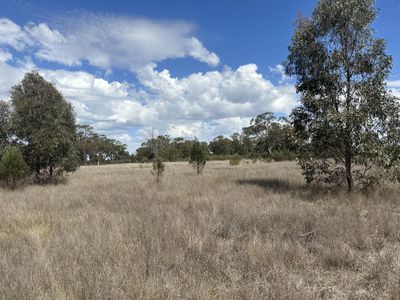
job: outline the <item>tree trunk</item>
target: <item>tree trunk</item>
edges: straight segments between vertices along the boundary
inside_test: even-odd
[[[348,66],[346,72],[347,85],[346,83],[346,87],[347,91],[346,92],[346,126],[345,133],[346,137],[345,146],[345,171],[346,175],[347,187],[348,192],[352,192],[354,184],[352,173],[352,136],[351,131],[352,133],[350,118],[349,114],[351,109],[351,74]]]
[[[200,164],[201,163],[197,162],[197,174],[200,174]]]
[[[38,166],[36,166],[35,175],[36,182],[40,181],[39,180],[40,171],[40,167]]]
[[[50,174],[51,179],[53,176],[53,168],[54,167],[50,166],[50,172],[49,170]]]
[[[354,183],[352,173],[352,162],[351,153],[347,152],[345,156],[345,166],[346,174],[347,188],[348,192],[352,192],[354,185]]]

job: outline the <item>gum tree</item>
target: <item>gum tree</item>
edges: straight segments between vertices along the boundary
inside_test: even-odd
[[[74,171],[78,166],[78,162],[75,148],[76,138],[76,130],[75,119],[71,104],[67,102],[59,91],[55,88],[53,84],[47,81],[37,72],[32,72],[26,74],[22,81],[11,89],[11,99],[13,110],[11,117],[11,124],[14,137],[21,145],[23,153],[30,168],[36,173],[36,178],[40,174],[41,170],[48,170],[50,176],[53,176],[53,170],[57,168],[57,171]]]
[[[399,179],[399,101],[386,89],[385,82],[389,75],[392,65],[392,57],[386,54],[386,44],[383,39],[375,38],[371,26],[377,14],[373,0],[319,0],[310,18],[299,18],[289,49],[289,54],[286,64],[286,73],[297,78],[296,88],[300,96],[300,106],[296,108],[291,115],[299,148],[299,161],[307,182],[322,181],[331,184],[346,185],[348,191],[352,191],[356,185],[365,188],[379,183],[383,175],[390,175],[391,179]]]

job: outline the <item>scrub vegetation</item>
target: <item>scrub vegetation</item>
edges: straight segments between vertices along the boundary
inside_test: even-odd
[[[400,209],[399,186],[391,186],[368,194],[356,193],[349,195],[346,191],[306,185],[296,162],[276,162],[268,163],[244,161],[238,166],[230,166],[228,161],[220,162],[210,161],[199,177],[188,163],[167,163],[163,180],[155,186],[151,164],[126,164],[82,167],[69,178],[67,185],[33,185],[13,191],[4,189],[0,190],[0,297],[6,299],[210,299],[312,299],[316,298],[355,299],[398,299],[400,295]]]

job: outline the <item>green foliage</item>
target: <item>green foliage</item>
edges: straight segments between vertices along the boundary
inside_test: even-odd
[[[235,155],[238,155],[245,158],[258,159],[270,159],[271,155],[279,156],[275,153],[283,153],[280,158],[289,160],[293,159],[296,147],[293,141],[293,126],[284,118],[276,118],[272,113],[264,113],[252,119],[249,127],[243,128],[242,133],[233,133],[229,139],[223,136],[218,136],[209,143],[201,142],[203,149],[209,160],[226,160]],[[190,154],[194,141],[185,139],[181,137],[172,139],[167,135],[149,139],[136,150],[135,160],[138,162],[145,162],[152,161],[156,154],[155,148],[158,154],[164,161],[182,161],[190,159]]]
[[[346,185],[348,191],[352,191],[355,185],[365,188],[375,185],[386,175],[390,175],[390,179],[398,179],[400,159],[399,150],[400,125],[399,116],[400,110],[398,100],[386,91],[385,82],[390,73],[392,62],[391,57],[385,54],[386,45],[384,40],[375,38],[370,27],[376,16],[373,0],[319,0],[311,18],[299,19],[289,50],[289,55],[286,64],[286,74],[297,77],[296,89],[301,95],[300,99],[301,105],[293,110],[292,117],[300,164],[307,182],[324,182],[329,184]]]
[[[291,161],[296,159],[295,153],[294,152],[286,151],[273,151],[270,156],[268,157],[274,161],[278,162],[281,161]]]
[[[229,159],[229,164],[233,166],[239,165],[242,159],[242,157],[238,155],[233,155],[235,156],[231,156]]]
[[[71,153],[70,153],[65,157],[64,158],[61,163],[61,167],[59,170],[60,173],[67,172],[74,172],[80,165],[80,161],[78,153],[73,149],[71,149]]]
[[[222,136],[217,136],[219,137],[214,138],[212,142],[210,142],[209,147],[209,148],[213,154],[214,155],[228,155],[233,154],[233,141],[229,139]]]
[[[206,154],[207,152],[207,145],[202,143],[197,140],[195,140],[192,147],[190,151],[190,163],[192,163],[196,170],[197,174],[201,173],[206,164],[207,158]]]
[[[157,180],[157,182],[160,182],[162,177],[165,170],[165,165],[161,157],[157,156],[153,159],[152,165],[153,169],[152,173],[156,176]]]
[[[73,152],[76,140],[75,119],[71,104],[66,101],[61,94],[51,83],[46,81],[36,72],[31,72],[26,74],[22,81],[11,89],[11,96],[13,111],[11,118],[11,123],[14,134],[21,146],[27,162],[31,169],[36,172],[37,179],[42,170],[49,170],[51,175],[53,169],[66,167],[64,163]]]
[[[12,146],[8,146],[5,150],[0,162],[0,178],[6,181],[8,185],[11,189],[14,189],[18,180],[25,178],[28,174],[29,168],[26,163],[21,152],[18,147]]]
[[[250,149],[250,153],[249,157],[254,158],[266,158],[271,156],[275,152],[294,152],[296,147],[293,142],[293,128],[285,117],[277,118],[271,113],[267,112],[257,116],[251,120],[249,127],[243,128],[243,134],[248,142],[247,148]]]
[[[127,145],[113,139],[110,139],[103,135],[100,135],[94,132],[92,127],[85,125],[77,125],[77,141],[76,145],[78,150],[79,162],[81,164],[101,164],[110,163],[129,162],[131,161],[131,157],[127,149]]]
[[[165,161],[183,161],[188,159],[191,147],[192,147],[193,141],[184,139],[180,137],[172,139],[167,135],[159,136],[148,140],[139,147],[136,151],[136,160],[140,162],[152,161],[154,159],[156,150],[157,150],[157,155],[161,157]]]
[[[4,101],[0,101],[0,155],[3,148],[4,149],[8,143],[9,142],[9,138],[11,134],[10,131],[10,121],[11,111],[9,103],[8,103]]]

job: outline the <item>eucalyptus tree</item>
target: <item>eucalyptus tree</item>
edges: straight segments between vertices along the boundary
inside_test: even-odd
[[[67,102],[59,91],[55,88],[53,84],[47,81],[38,72],[31,72],[26,74],[22,81],[11,89],[11,100],[13,110],[11,116],[11,124],[14,137],[21,146],[25,159],[31,170],[35,172],[37,178],[42,171],[47,171],[51,177],[54,171],[57,167],[57,171],[74,171],[78,166],[77,154],[75,150],[76,136],[76,129],[74,113],[71,104]]]
[[[299,18],[292,39],[286,64],[286,73],[297,78],[296,87],[300,97],[300,106],[294,109],[291,116],[296,134],[297,141],[300,145],[299,152],[300,165],[308,182],[321,181],[331,184],[345,185],[351,192],[356,184],[363,188],[379,183],[383,174],[394,180],[399,180],[399,102],[386,88],[385,82],[390,74],[392,63],[392,57],[386,54],[386,41],[375,37],[371,26],[377,15],[373,0],[319,0],[310,18]]]
[[[10,132],[10,127],[9,121],[10,123],[11,110],[10,106],[8,102],[2,101],[0,99],[0,156],[1,154],[3,149],[9,144]]]

